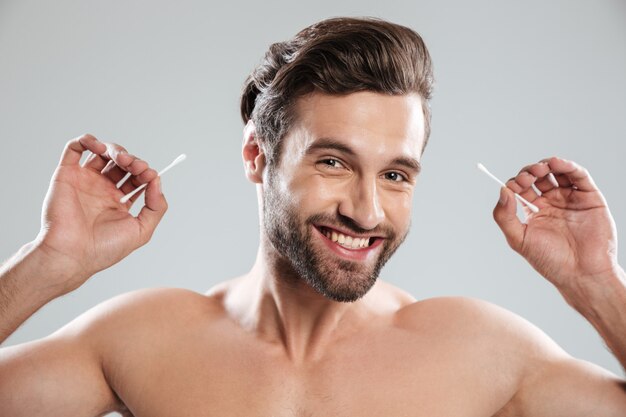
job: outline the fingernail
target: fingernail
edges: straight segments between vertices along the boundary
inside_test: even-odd
[[[162,189],[161,180],[159,176],[158,179],[158,185],[160,194],[163,194]]]
[[[505,187],[501,187],[500,193],[499,204],[504,205],[505,205],[508,200],[508,195],[506,192]]]

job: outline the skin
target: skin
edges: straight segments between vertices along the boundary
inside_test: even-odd
[[[153,289],[124,294],[94,308],[47,338],[0,350],[0,414],[16,416],[57,415],[102,415],[114,409],[133,416],[419,416],[623,416],[626,402],[622,379],[592,364],[572,358],[531,323],[499,307],[473,298],[445,297],[417,301],[410,294],[379,279],[365,295],[351,304],[328,299],[306,284],[274,246],[262,227],[256,263],[248,274],[222,283],[202,294],[180,289]],[[409,229],[412,196],[419,173],[396,160],[420,161],[424,140],[421,101],[417,95],[391,96],[363,92],[337,97],[314,93],[297,101],[298,124],[286,136],[274,188],[285,195],[306,230],[303,220],[317,214],[348,218],[366,234],[388,229],[401,237]],[[11,286],[11,297],[0,298],[5,313],[0,332],[2,339],[45,302],[69,291],[148,241],[167,207],[154,172],[133,157],[119,153],[119,145],[101,143],[89,135],[69,143],[46,200],[42,233],[11,260],[12,271],[1,270],[3,283]],[[603,198],[584,169],[570,161],[554,158],[524,168],[504,188],[493,214],[511,246],[559,289],[567,302],[589,319],[624,364],[625,277],[617,262],[615,228]],[[256,136],[253,123],[244,128],[243,159],[246,176],[257,186],[260,216],[263,220],[263,196],[268,190],[268,169],[262,143]],[[114,202],[129,190],[147,181],[146,205],[136,219]],[[312,243],[327,264],[350,256],[311,229]],[[513,190],[536,204],[542,209],[524,225],[516,219]],[[378,245],[359,259],[362,270],[371,270],[382,249]],[[113,185],[126,169],[134,170],[134,183],[119,191]],[[325,147],[307,151],[329,137],[352,152]],[[98,154],[81,168],[77,160],[86,148]],[[111,159],[119,171],[99,172]],[[560,187],[549,184],[548,172],[554,172]],[[343,275],[334,273],[328,279],[340,284]],[[535,183],[544,195],[536,195],[529,184]],[[579,226],[584,219],[593,233]],[[76,209],[73,222],[64,220]]]

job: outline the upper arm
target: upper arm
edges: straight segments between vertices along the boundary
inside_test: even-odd
[[[13,416],[67,415],[96,416],[116,408],[116,397],[106,382],[97,352],[76,326],[69,325],[52,335],[40,340],[0,349],[0,415]]]
[[[137,291],[108,300],[91,309],[48,337],[35,341],[0,349],[0,416],[34,416],[47,415],[96,416],[123,409],[123,404],[112,387],[105,363],[120,351],[114,349],[120,333],[127,334],[124,330],[136,321],[134,317],[145,311],[146,300],[158,298],[159,291]]]
[[[149,289],[123,294],[94,307],[49,337],[20,345],[0,349],[0,416],[35,416],[44,415],[99,416],[111,411],[119,411],[125,408],[122,399],[124,392],[118,389],[127,382],[125,366],[145,356],[163,337],[163,323],[170,323],[175,327],[192,315],[198,315],[206,310],[206,298],[187,290],[175,289]]]
[[[571,357],[555,342],[541,330],[526,320],[511,312],[485,301],[460,297],[443,297],[427,301],[436,308],[431,312],[432,319],[454,324],[445,326],[446,331],[462,335],[474,345],[479,347],[479,353],[471,358],[483,369],[497,369],[497,388],[501,390],[502,380],[511,382],[505,389],[508,395],[495,417],[626,417],[626,381],[597,365]],[[484,346],[489,346],[489,356],[485,358]],[[422,302],[421,309],[428,303]]]
[[[515,415],[520,415],[524,417],[542,417],[548,415],[554,417],[586,417],[591,416],[614,417],[623,417],[626,413],[626,381],[606,370],[594,364],[565,355],[558,357],[551,357],[541,361],[536,361],[527,372],[518,391],[508,407],[514,412],[501,414],[502,416]]]
[[[574,358],[565,352],[562,348],[540,329],[510,312],[511,317],[509,321],[515,337],[508,342],[518,344],[518,350],[521,360],[519,384],[515,394],[509,402],[496,416],[501,417],[587,417],[591,416],[612,417],[622,417],[626,415],[626,381],[607,370],[590,362]]]

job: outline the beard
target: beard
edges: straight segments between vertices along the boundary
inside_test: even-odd
[[[281,264],[288,267],[282,272],[286,275],[293,275],[303,280],[318,293],[331,300],[341,302],[353,302],[364,296],[375,283],[382,268],[402,243],[408,234],[408,229],[399,237],[390,226],[380,225],[371,230],[360,228],[351,218],[340,215],[314,214],[302,222],[299,218],[297,208],[290,205],[285,195],[276,191],[271,173],[263,195],[263,226],[268,239],[282,260]],[[327,248],[314,247],[313,227],[321,223],[329,226],[340,225],[344,230],[353,231],[355,235],[367,233],[385,237],[378,257],[371,267],[364,262],[348,261],[330,253]]]

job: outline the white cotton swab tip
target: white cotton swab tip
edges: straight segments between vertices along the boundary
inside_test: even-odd
[[[176,165],[185,160],[187,156],[185,155],[187,154],[181,154],[171,163],[166,167],[159,172],[158,175],[159,176],[160,176]]]
[[[483,172],[503,187],[507,186],[500,180],[487,170],[485,166],[481,163],[477,163],[477,168]],[[519,194],[515,193],[515,197],[521,202],[527,206],[532,212],[537,213],[539,210],[539,208],[522,197]]]
[[[173,167],[186,159],[186,154],[180,154],[174,161],[164,168],[159,172],[158,172],[157,176],[160,176],[166,172]],[[148,185],[146,183],[137,188],[131,192],[125,195],[120,199],[120,203],[124,204],[137,193],[144,189]]]

